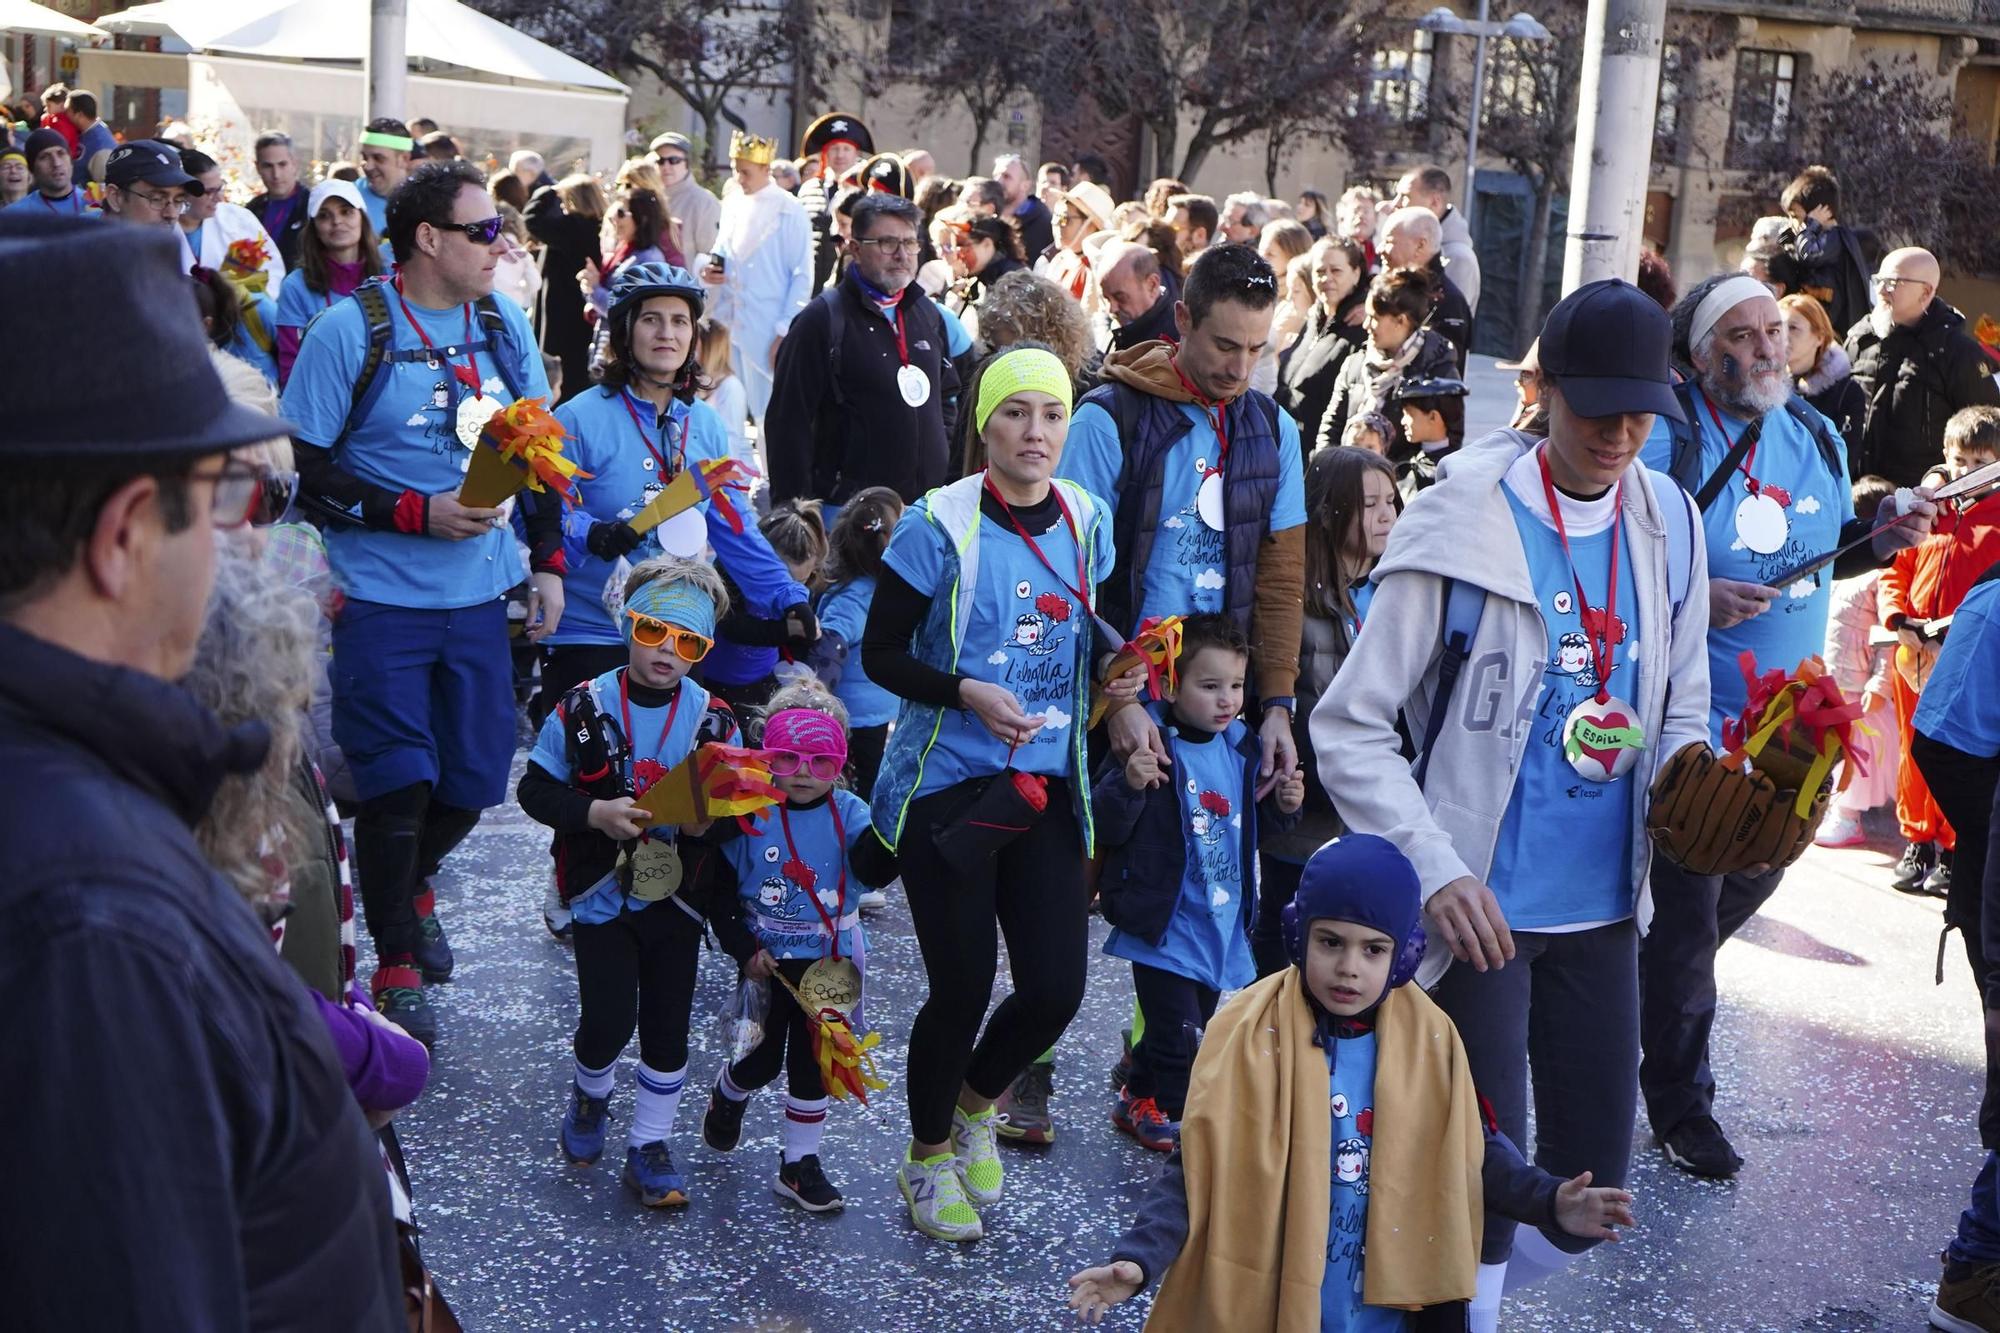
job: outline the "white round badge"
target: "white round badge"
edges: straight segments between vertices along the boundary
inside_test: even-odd
[[[1639,711],[1615,695],[1600,704],[1593,694],[1572,708],[1563,727],[1563,755],[1579,775],[1592,782],[1609,782],[1627,774],[1646,745]]]
[[[1215,472],[1205,476],[1199,487],[1196,502],[1197,513],[1204,525],[1214,531],[1224,531],[1224,518],[1223,479],[1221,473]]]
[[[1755,554],[1767,555],[1777,552],[1785,545],[1789,534],[1789,519],[1783,507],[1767,494],[1746,495],[1736,507],[1735,522],[1737,534],[1745,547]]]
[[[692,559],[701,559],[707,547],[707,529],[705,516],[700,505],[676,514],[659,524],[653,532],[664,554]]]
[[[903,365],[898,369],[896,377],[902,400],[911,407],[919,407],[927,402],[931,393],[930,383],[924,372],[914,365]]]
[[[481,397],[468,394],[457,405],[455,420],[455,433],[462,447],[469,450],[475,448],[486,424],[496,412],[500,411],[503,405],[496,397],[489,395]]]

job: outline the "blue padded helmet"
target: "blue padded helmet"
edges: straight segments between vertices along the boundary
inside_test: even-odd
[[[1424,955],[1427,940],[1421,921],[1421,888],[1413,865],[1393,843],[1376,835],[1350,834],[1329,841],[1312,854],[1303,870],[1299,889],[1281,913],[1282,937],[1287,956],[1294,965],[1302,967],[1306,956],[1306,933],[1312,920],[1326,918],[1349,920],[1373,927],[1398,942],[1398,950],[1384,994],[1413,978]]]

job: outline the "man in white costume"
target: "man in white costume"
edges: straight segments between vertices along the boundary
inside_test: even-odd
[[[701,271],[703,282],[717,289],[710,307],[714,318],[731,329],[733,370],[742,377],[751,414],[761,431],[773,388],[773,370],[778,345],[810,297],[812,273],[811,228],[800,202],[771,181],[771,166],[776,150],[775,141],[738,131],[731,137],[730,152],[732,171],[738,189],[723,200],[715,246]]]

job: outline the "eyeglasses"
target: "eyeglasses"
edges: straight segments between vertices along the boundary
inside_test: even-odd
[[[838,777],[844,765],[844,756],[823,753],[805,754],[790,750],[765,748],[760,753],[773,776],[786,777],[797,775],[803,765],[812,778],[821,781],[832,781]]]
[[[907,239],[883,237],[853,238],[856,245],[874,247],[880,253],[886,255],[914,255],[920,253],[921,245],[920,241],[914,238]]]
[[[1880,276],[1875,279],[1876,286],[1880,290],[1885,292],[1894,290],[1898,286],[1909,284],[1923,286],[1930,285],[1918,279],[1906,277]]]
[[[684,165],[688,162],[688,158],[684,156],[678,156],[660,155],[657,160],[662,166],[675,166]]]
[[[123,189],[127,197],[139,201],[156,213],[174,216],[184,215],[189,209],[192,201],[183,196],[150,193],[128,186]]]
[[[214,480],[215,488],[211,509],[211,523],[214,528],[226,530],[246,526],[267,527],[279,523],[292,513],[297,486],[297,473],[272,471],[232,457],[226,460],[219,472],[197,476],[196,480]]]
[[[464,223],[446,222],[432,222],[432,226],[443,231],[458,233],[481,245],[490,245],[497,239],[504,227],[504,218],[496,215],[480,221]]]
[[[713,640],[690,630],[646,616],[635,610],[627,610],[626,615],[634,622],[633,641],[643,647],[658,648],[670,644],[677,655],[690,664],[701,661],[713,647]]]

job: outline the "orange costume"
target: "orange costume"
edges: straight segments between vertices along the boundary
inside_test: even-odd
[[[1883,623],[1893,628],[1903,618],[1930,620],[1953,614],[1978,576],[2000,561],[2000,495],[1993,495],[1959,513],[1941,513],[1935,533],[1915,547],[1900,552],[1882,574],[1878,594]],[[1901,833],[1910,843],[1935,842],[1945,851],[1955,846],[1955,835],[1933,798],[1916,764],[1907,762],[1917,695],[1898,672],[1891,672],[1891,684],[1904,758],[1898,777],[1896,806]]]

